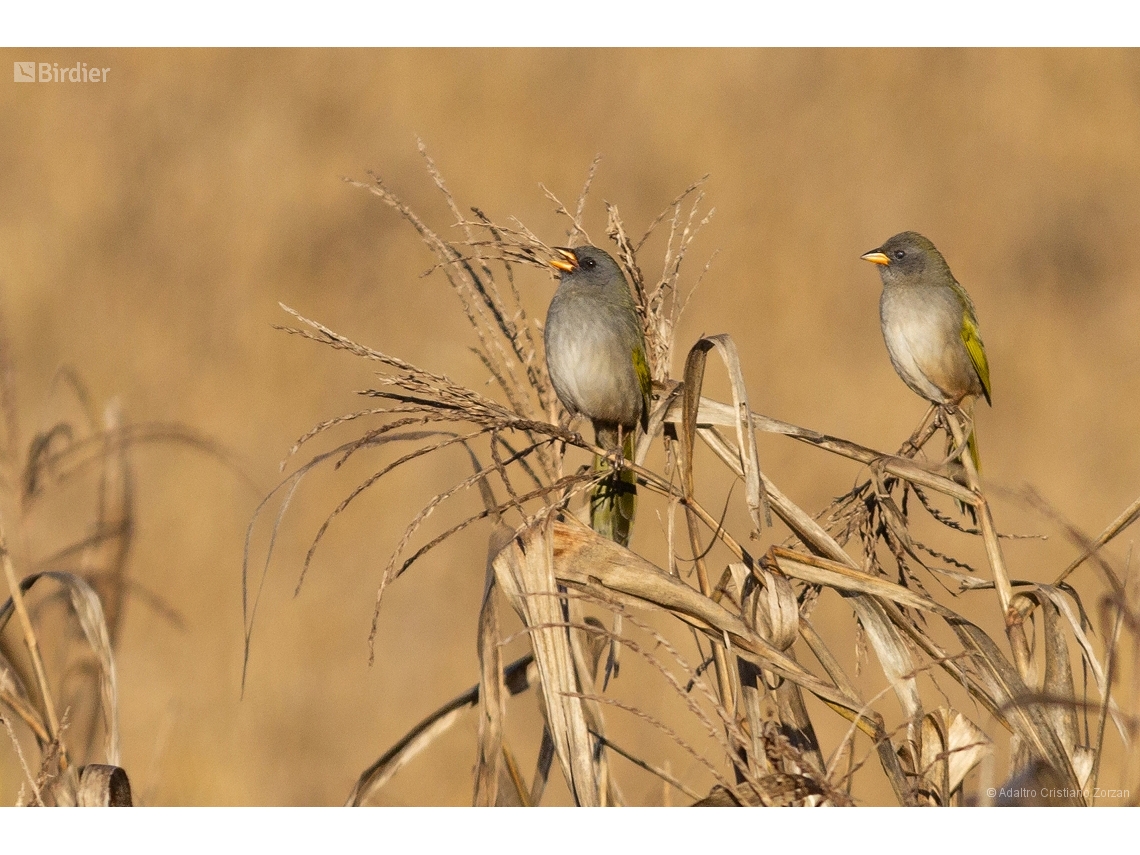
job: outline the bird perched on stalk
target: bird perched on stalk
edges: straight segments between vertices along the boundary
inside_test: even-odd
[[[569,412],[589,417],[594,427],[597,445],[609,452],[619,452],[624,459],[632,459],[637,425],[647,426],[651,385],[643,329],[630,288],[618,264],[607,252],[592,245],[573,248],[555,248],[559,256],[548,263],[560,272],[560,283],[547,312],[544,335],[547,365],[556,394]],[[603,536],[628,547],[636,495],[636,475],[624,467],[607,475],[595,488],[590,501],[591,527]],[[601,470],[605,460],[595,457],[595,468]]]
[[[946,261],[930,240],[918,233],[908,231],[893,236],[879,247],[864,254],[860,258],[878,265],[883,287],[880,303],[881,327],[890,359],[897,373],[914,392],[935,404],[959,408],[967,397],[971,402],[969,414],[972,422],[972,400],[982,395],[991,404],[991,388],[989,368],[972,299],[952,274]],[[981,469],[976,438],[971,424],[967,447],[976,469]]]

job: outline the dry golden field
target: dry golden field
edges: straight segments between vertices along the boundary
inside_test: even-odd
[[[98,411],[115,398],[127,424],[179,424],[227,450],[231,465],[179,439],[132,446],[134,527],[127,567],[131,582],[116,643],[123,759],[138,802],[151,805],[341,805],[361,771],[426,714],[479,680],[476,635],[489,527],[474,525],[433,551],[385,591],[371,667],[368,638],[381,573],[407,524],[426,502],[471,472],[462,453],[431,455],[386,477],[332,524],[294,597],[306,551],[326,515],[384,456],[316,472],[297,492],[281,524],[254,625],[243,697],[242,565],[247,525],[293,443],[318,422],[365,406],[354,393],[374,383],[370,365],[273,328],[296,323],[280,302],[344,335],[493,397],[468,321],[449,287],[414,230],[376,196],[341,179],[377,175],[445,238],[461,238],[416,146],[420,138],[464,210],[474,204],[500,224],[517,218],[550,246],[565,243],[567,226],[539,185],[572,204],[600,153],[584,222],[602,244],[608,199],[637,236],[691,182],[708,174],[702,210],[716,209],[689,251],[693,276],[716,253],[678,325],[674,378],[699,335],[727,332],[736,341],[754,411],[885,451],[895,451],[926,411],[889,366],[878,325],[879,276],[859,255],[905,228],[929,235],[975,300],[992,371],[994,407],[978,407],[978,433],[998,529],[1049,537],[1004,542],[1013,578],[1050,583],[1080,549],[1023,497],[1026,484],[1075,527],[1094,537],[1140,494],[1140,241],[1140,52],[1105,50],[19,50],[3,50],[0,70],[24,59],[111,68],[105,84],[0,83],[0,305],[22,443],[78,409],[55,378],[62,365],[79,372]],[[471,714],[394,776],[376,804],[455,805],[471,803],[476,721]],[[801,507],[814,514],[866,476],[865,469],[763,431],[757,439],[763,470]],[[6,500],[4,523],[20,573],[83,531],[92,491],[75,485],[25,511]],[[606,710],[615,739],[707,791],[712,779],[668,738],[629,713]],[[533,692],[509,701],[508,737],[529,777],[542,723]],[[650,775],[613,761],[629,804],[685,803]],[[817,628],[834,621],[836,650],[855,672],[851,610],[834,598],[816,610]],[[1072,575],[1103,651],[1102,580],[1090,563]],[[524,306],[540,319],[556,282],[535,267],[518,272]],[[1140,787],[1135,757],[1115,743],[1102,775],[1107,786]],[[6,736],[0,740],[0,804],[13,804],[24,777]],[[632,545],[660,564],[661,523],[646,500]],[[976,592],[971,614],[1001,646],[1006,642],[992,592]],[[660,681],[630,665],[615,683],[650,706]],[[863,803],[894,803],[880,770],[869,767],[854,794]],[[810,707],[825,748],[842,738],[848,723],[817,705]],[[944,547],[985,568],[979,539],[940,533]],[[275,508],[254,531],[251,570],[260,575]],[[887,685],[872,654],[857,679],[867,697]],[[1108,546],[1105,558],[1125,575],[1133,529]],[[468,490],[427,536],[481,507]],[[1133,714],[1140,708],[1130,660],[1122,676],[1120,707]],[[700,743],[704,733],[676,704],[667,711],[684,737]],[[727,401],[728,385],[714,357],[705,393]],[[718,511],[731,482],[709,478],[698,483]],[[787,535],[778,525],[748,546],[757,555]],[[568,804],[569,792],[556,769],[546,803]],[[748,523],[737,485],[725,524]],[[641,263],[656,276],[662,248],[649,245]],[[890,696],[878,704],[898,723],[898,706]],[[21,647],[14,623],[4,639]],[[514,638],[507,661],[526,646]]]

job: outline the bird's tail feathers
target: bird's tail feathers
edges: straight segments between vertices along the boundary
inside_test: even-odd
[[[627,467],[611,472],[597,484],[590,497],[590,524],[594,531],[624,547],[628,547],[636,505],[636,474]],[[628,460],[633,459],[635,431],[628,431],[622,444],[623,457]],[[594,466],[597,472],[609,464],[604,457],[595,456]]]
[[[982,467],[977,443],[976,432],[971,424],[971,431],[967,440],[968,451],[974,464],[976,472],[980,475],[982,471]]]

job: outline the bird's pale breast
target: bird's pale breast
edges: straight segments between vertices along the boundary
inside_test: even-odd
[[[897,372],[912,390],[928,400],[937,403],[956,401],[966,394],[982,394],[981,384],[961,337],[963,307],[950,289],[941,290],[912,286],[884,286],[880,302],[881,327],[891,361]]]
[[[611,422],[629,427],[637,424],[641,408],[641,392],[633,362],[630,333],[620,313],[607,312],[607,306],[574,291],[563,289],[556,294],[547,318],[545,337],[548,367],[555,390],[561,400],[571,408],[594,421]]]

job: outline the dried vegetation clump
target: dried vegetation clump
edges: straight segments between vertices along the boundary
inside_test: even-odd
[[[181,424],[125,422],[116,399],[97,410],[77,373],[67,368],[58,371],[44,412],[61,412],[41,426],[24,448],[11,361],[0,337],[0,407],[4,440],[0,444],[0,557],[8,599],[0,605],[0,723],[23,776],[16,804],[43,806],[130,806],[134,801],[127,773],[120,765],[119,697],[115,653],[127,601],[137,599],[178,625],[178,612],[127,572],[137,513],[131,458],[135,447],[150,443],[186,445],[228,462],[226,451]]]
[[[576,805],[625,804],[621,779],[646,774],[661,778],[662,801],[715,805],[816,805],[860,802],[859,777],[884,780],[898,805],[941,805],[1007,802],[1094,804],[1108,751],[1122,752],[1124,770],[1134,768],[1138,687],[1122,677],[1138,652],[1140,615],[1128,573],[1112,567],[1100,550],[1140,515],[1138,500],[1096,539],[1087,539],[1033,497],[1044,521],[1059,524],[1079,553],[1069,566],[1049,576],[1038,568],[1011,576],[987,493],[968,455],[929,453],[941,433],[951,448],[962,448],[969,427],[957,412],[933,407],[898,453],[883,452],[766,417],[750,409],[745,370],[728,335],[705,336],[687,349],[680,381],[672,376],[677,318],[707,266],[690,276],[692,243],[710,216],[699,181],[683,191],[635,242],[614,205],[606,203],[608,248],[627,273],[644,325],[654,383],[654,408],[633,460],[610,460],[637,473],[641,501],[632,552],[600,537],[580,521],[586,494],[605,473],[568,464],[568,448],[604,454],[572,430],[547,377],[539,320],[526,313],[517,280],[551,257],[552,249],[519,222],[496,223],[476,207],[464,214],[426,153],[427,168],[456,221],[457,241],[443,239],[379,179],[357,183],[390,206],[415,229],[463,306],[475,334],[474,348],[498,391],[495,399],[348,339],[298,314],[289,332],[365,359],[378,375],[366,408],[328,420],[300,439],[291,453],[324,441],[330,445],[296,466],[261,507],[279,499],[273,533],[306,473],[373,450],[390,454],[331,511],[303,561],[301,580],[330,522],[394,469],[457,446],[464,449],[471,471],[414,514],[379,579],[372,638],[386,589],[447,538],[484,520],[490,535],[477,641],[481,667],[477,684],[428,716],[362,774],[347,801],[356,805],[380,798],[385,782],[469,708],[479,716],[472,802],[478,805],[541,803],[555,761]],[[804,467],[821,455],[836,455],[863,466],[857,486],[814,514],[799,507],[761,471],[756,431],[804,445]],[[543,721],[534,772],[525,777],[506,735],[507,698],[532,690],[540,696]],[[681,776],[661,757],[631,751],[612,736],[614,716],[624,716],[693,761]],[[696,489],[718,476],[743,483],[743,526]],[[457,494],[473,488],[483,508],[426,535],[428,518]],[[918,521],[958,545],[966,534],[981,541],[986,565],[977,567],[916,533]],[[569,244],[590,242],[582,221],[597,161],[574,207],[546,193],[568,224]],[[856,663],[873,656],[889,688],[868,697],[845,662],[853,644]],[[639,663],[655,687],[628,698],[615,676],[620,661]],[[505,602],[521,622],[530,650],[508,664]],[[730,403],[702,395],[709,355],[728,378]],[[823,598],[835,598],[848,618],[842,627],[813,618]],[[1090,610],[1068,580],[1077,569],[1099,593]],[[665,247],[660,275],[646,275],[648,243]],[[1005,632],[991,638],[976,616],[1000,614]],[[349,442],[331,442],[331,427],[357,426]],[[247,632],[251,627],[255,601],[247,603]],[[842,734],[824,745],[823,731]]]

